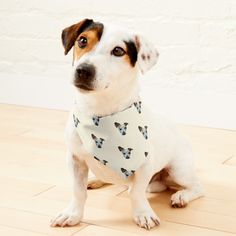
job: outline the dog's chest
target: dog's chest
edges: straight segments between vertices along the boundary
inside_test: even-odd
[[[93,172],[101,172],[105,171],[107,173],[110,171],[109,177],[114,172],[119,176],[126,178],[130,177],[148,158],[149,150],[148,123],[145,117],[141,102],[132,104],[134,105],[123,111],[110,116],[102,117],[95,116],[91,117],[86,117],[75,110],[74,115],[73,113],[74,124],[83,144],[84,149],[89,153],[93,160],[89,161],[89,165]],[[100,165],[96,166],[98,161]]]
[[[126,179],[122,178],[119,174],[110,168],[109,168],[96,160],[91,156],[86,156],[86,160],[85,158],[86,163],[91,171],[96,177],[98,179],[106,183],[119,184],[127,184],[130,180],[131,182],[132,176]]]

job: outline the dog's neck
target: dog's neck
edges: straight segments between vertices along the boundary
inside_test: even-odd
[[[139,86],[137,80],[134,80],[125,86],[119,89],[114,89],[110,88],[97,92],[81,93],[77,91],[75,99],[77,109],[81,112],[89,116],[97,115],[98,116],[105,116],[110,115],[123,110],[128,107],[136,101],[140,100],[139,93]]]

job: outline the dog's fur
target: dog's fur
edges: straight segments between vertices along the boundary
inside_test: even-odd
[[[106,183],[124,183],[132,186],[129,191],[132,207],[133,220],[141,227],[148,229],[160,224],[160,220],[151,207],[145,195],[146,191],[157,192],[165,190],[168,185],[166,179],[170,179],[183,188],[171,196],[171,206],[176,207],[184,207],[189,202],[203,195],[201,187],[195,173],[194,160],[193,154],[189,145],[185,140],[168,121],[150,112],[149,116],[152,130],[148,130],[152,146],[145,163],[126,181],[122,179],[115,173],[101,163],[93,158],[84,150],[83,145],[75,128],[72,113],[69,118],[66,130],[66,139],[68,150],[68,160],[73,178],[73,187],[74,195],[69,206],[51,222],[51,226],[71,226],[79,223],[83,215],[88,181],[88,172],[90,168],[99,180],[98,185],[94,181],[89,187],[99,187]],[[76,108],[88,116],[97,116],[94,122],[99,122],[98,116],[106,116],[125,109],[135,102],[137,110],[139,109],[139,88],[137,76],[139,72],[144,73],[156,63],[158,57],[158,53],[152,44],[141,36],[123,29],[108,26],[86,19],[63,30],[62,40],[66,55],[73,47],[73,58],[74,62],[73,73],[73,82],[75,89]],[[139,127],[140,132],[145,136],[146,132],[145,127]],[[125,132],[123,125],[117,124],[120,131]],[[125,51],[123,56],[120,47]],[[117,51],[122,54],[117,57]],[[94,139],[97,143],[97,137],[93,136]],[[124,151],[121,146],[118,150]],[[115,46],[119,48],[114,52]],[[123,169],[124,174],[128,171]],[[80,120],[76,120],[77,125]]]

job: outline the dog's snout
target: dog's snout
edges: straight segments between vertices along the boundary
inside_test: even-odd
[[[94,79],[95,75],[95,67],[93,65],[85,63],[84,63],[80,65],[76,68],[76,80],[85,80],[83,81],[84,83],[87,79],[89,81]]]
[[[74,85],[79,88],[85,90],[92,90],[94,89],[93,84],[95,78],[95,74],[96,72],[95,67],[91,64],[86,63],[82,63],[76,68],[74,76]]]

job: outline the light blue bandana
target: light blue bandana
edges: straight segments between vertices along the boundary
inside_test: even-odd
[[[73,114],[74,124],[81,139],[85,150],[95,159],[104,165],[110,168],[124,178],[127,178],[135,173],[135,172],[145,161],[148,157],[149,151],[149,142],[148,131],[149,127],[145,118],[145,108],[141,102],[141,101],[133,103],[129,108],[111,115],[102,117],[95,116],[91,117],[85,116],[75,109]]]

